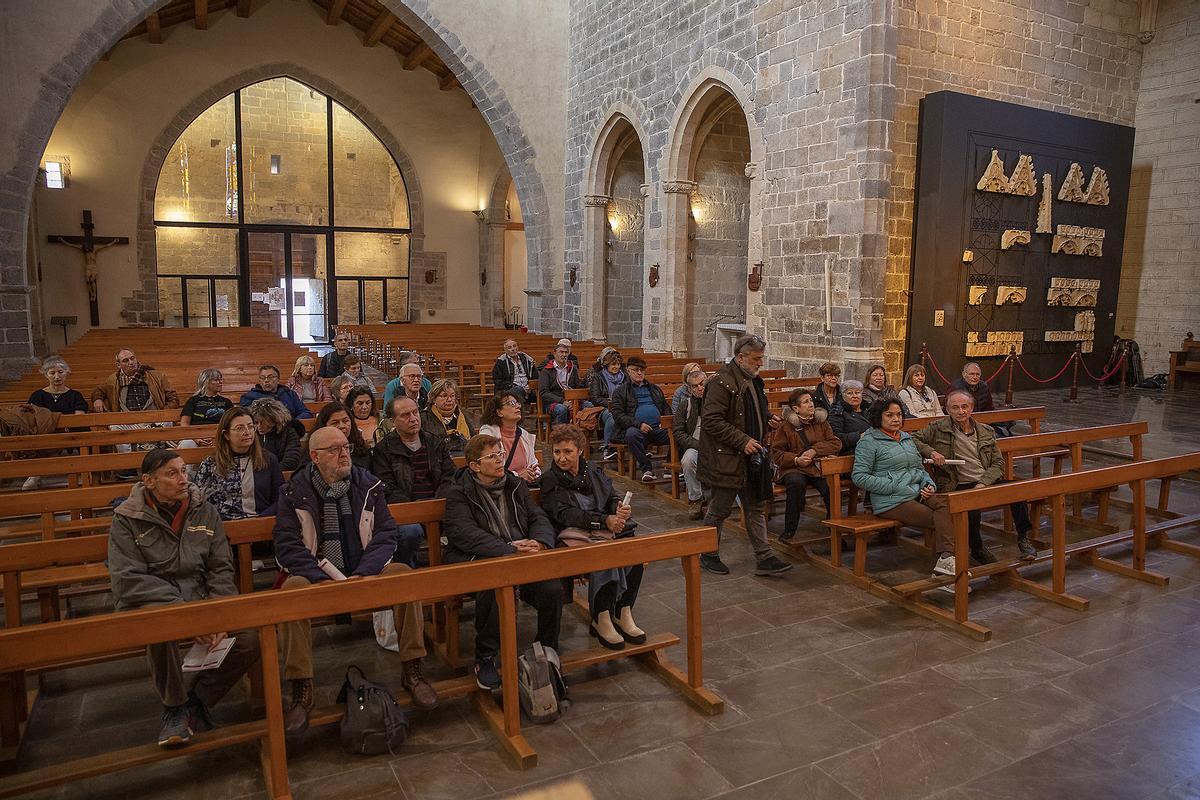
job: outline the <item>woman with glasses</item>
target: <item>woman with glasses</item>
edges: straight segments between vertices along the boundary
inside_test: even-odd
[[[256,423],[262,446],[276,457],[282,470],[291,472],[303,464],[303,456],[300,443],[303,431],[302,427],[291,419],[291,415],[286,406],[271,398],[260,398],[250,405],[249,410]]]
[[[353,423],[348,409],[339,402],[331,402],[322,408],[316,418],[313,431],[327,427],[333,427],[342,432],[349,442],[352,465],[370,471],[371,449],[367,447],[358,429]],[[311,433],[301,443],[302,456],[305,462],[309,461],[308,439]]]
[[[330,395],[334,398],[333,402],[337,402],[345,405],[350,390],[354,388],[354,383],[343,375],[339,375],[332,380],[330,386]]]
[[[233,402],[221,394],[223,386],[223,376],[220,370],[213,368],[206,368],[198,374],[196,392],[186,401],[181,411],[179,422],[179,426],[202,425],[209,425],[218,423],[226,411],[233,407]],[[213,445],[213,438],[187,439],[179,442],[179,448],[209,447]]]
[[[433,383],[428,395],[429,406],[421,415],[421,428],[445,439],[450,456],[460,456],[464,453],[467,441],[477,432],[472,425],[465,410],[459,406],[457,395],[457,385],[453,380],[442,379]]]
[[[623,360],[619,351],[609,348],[600,360],[600,369],[591,371],[589,379],[589,399],[593,406],[605,408],[600,415],[600,421],[603,427],[603,446],[602,459],[610,460],[616,457],[616,451],[611,446],[611,442],[616,433],[615,420],[609,408],[611,397],[626,382],[627,376],[623,368]]]
[[[201,462],[194,481],[208,501],[212,503],[223,520],[274,515],[283,481],[282,471],[276,457],[262,448],[254,420],[249,410],[241,407],[234,407],[225,412],[218,424],[216,436],[216,452]]]
[[[682,381],[673,394],[671,402],[672,414],[677,416],[680,412],[680,408],[692,394],[689,388],[689,379],[693,374],[698,373],[705,378],[707,378],[699,363],[694,362],[690,362],[684,365],[681,376]]]
[[[519,426],[522,419],[522,395],[511,388],[488,400],[485,405],[479,433],[499,438],[505,454],[505,468],[522,479],[528,484],[535,484],[541,478],[541,469],[538,461],[534,435]]]
[[[820,381],[813,396],[814,403],[816,407],[818,420],[826,419],[839,411],[843,401],[842,388],[839,384],[842,372],[841,368],[838,364],[831,362],[824,362],[819,369]]]
[[[295,364],[292,375],[286,385],[305,403],[314,402],[329,402],[332,398],[329,388],[322,379],[317,376],[317,366],[315,361],[311,356],[305,355],[298,358]]]

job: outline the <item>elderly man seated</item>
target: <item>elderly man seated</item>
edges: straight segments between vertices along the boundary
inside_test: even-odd
[[[518,554],[528,554],[554,548],[556,540],[555,530],[541,507],[534,502],[525,481],[505,469],[505,454],[500,438],[479,433],[468,442],[465,455],[467,465],[453,480],[445,483],[438,494],[446,500],[443,530],[447,539],[443,560],[453,563]],[[502,685],[496,662],[500,646],[500,620],[493,590],[478,592],[475,597],[475,673],[477,685],[484,689],[496,689]],[[519,597],[538,610],[536,641],[557,651],[564,594],[560,580],[545,580],[519,586]]]
[[[537,370],[532,357],[520,350],[518,342],[510,338],[503,343],[503,353],[497,358],[492,371],[495,394],[514,387],[519,388],[529,396],[533,395],[529,390],[536,386],[538,378]]]
[[[148,452],[141,463],[141,483],[134,485],[128,498],[114,510],[109,539],[108,560],[112,592],[117,611],[175,604],[237,594],[232,553],[216,509],[188,479],[184,460],[173,450],[157,449]],[[209,730],[214,726],[208,712],[258,660],[259,651],[256,631],[248,630],[229,633],[235,639],[220,666],[197,672],[190,685],[182,669],[183,655],[175,640],[146,646],[151,676],[164,707],[158,744],[165,747],[186,744],[195,733]],[[221,643],[228,634],[220,632],[195,637],[194,643],[210,649]]]
[[[948,417],[941,417],[912,435],[921,455],[933,461],[938,493],[995,485],[1006,482],[1003,478],[1003,459],[996,442],[996,435],[992,427],[973,419],[974,397],[968,390],[952,389],[946,397]],[[1017,544],[1022,559],[1033,560],[1038,553],[1028,538],[1032,527],[1026,502],[1019,501],[1009,505],[1017,532]],[[981,540],[981,511],[968,512],[971,561],[981,565],[997,561]],[[962,464],[949,464],[947,460],[962,460]]]
[[[296,393],[280,382],[281,373],[278,367],[274,365],[264,365],[259,368],[259,382],[254,388],[243,394],[239,400],[239,406],[248,407],[255,401],[265,397],[277,400],[286,407],[294,420],[311,418],[312,414]]]
[[[410,570],[410,565],[392,562],[397,543],[397,527],[388,509],[383,482],[366,470],[351,465],[349,441],[339,428],[327,427],[313,431],[307,444],[312,464],[296,471],[281,495],[273,534],[276,560],[289,576],[281,586],[286,590],[323,582],[401,573]],[[284,676],[291,684],[291,701],[285,710],[285,730],[288,736],[305,732],[313,702],[313,668],[311,626],[309,619],[279,625],[284,661]],[[429,709],[437,705],[437,693],[423,677],[422,660],[425,655],[422,607],[420,601],[393,606],[401,664],[401,684],[418,708]]]
[[[122,349],[116,356],[117,370],[91,392],[92,408],[94,412],[117,412],[167,409],[180,407],[178,396],[165,375],[150,366],[141,364],[132,350]],[[109,426],[111,430],[147,429],[155,426],[151,423],[132,423]],[[119,452],[128,452],[132,449],[130,444],[118,444],[115,449]],[[157,445],[143,445],[137,449],[150,449]]]

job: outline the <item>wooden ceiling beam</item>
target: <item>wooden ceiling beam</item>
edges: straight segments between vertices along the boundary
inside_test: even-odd
[[[237,4],[236,15],[241,18],[247,18],[250,16],[251,8],[251,0],[237,0]]]
[[[389,11],[385,9],[376,18],[367,31],[363,43],[367,47],[372,47],[379,43],[382,38],[395,21],[394,15]]]
[[[408,70],[412,70],[424,63],[433,53],[430,47],[423,42],[419,42],[409,53],[405,55],[403,62],[403,69]]]
[[[449,91],[459,86],[457,78],[452,71],[447,70],[446,74],[439,78],[438,84],[440,89],[443,91]]]
[[[334,26],[338,25],[342,18],[343,13],[346,7],[348,0],[333,0],[330,4],[326,17],[326,24]]]
[[[148,41],[152,44],[162,44],[163,40],[159,17],[157,12],[153,12],[145,19]]]
[[[195,0],[194,5],[194,25],[197,30],[206,30],[208,27],[208,0]]]

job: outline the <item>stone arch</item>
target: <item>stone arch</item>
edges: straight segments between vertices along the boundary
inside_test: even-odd
[[[92,24],[42,77],[40,88],[23,121],[15,124],[14,167],[0,178],[0,291],[4,307],[24,316],[29,327],[30,299],[25,266],[27,225],[40,158],[63,108],[89,69],[131,29],[152,12],[164,6],[169,0],[104,0]],[[470,54],[454,32],[445,26],[422,0],[381,0],[383,5],[417,33],[454,74],[487,123],[514,178],[523,211],[529,219],[525,232],[529,245],[530,284],[539,290],[531,295],[528,318],[535,329],[540,329],[546,315],[561,314],[561,300],[540,295],[549,273],[551,235],[544,183],[534,164],[535,151],[503,89],[487,68]],[[23,356],[6,349],[0,357],[4,374],[18,374],[33,356],[26,343]]]
[[[176,140],[196,118],[215,103],[235,91],[265,80],[281,77],[291,78],[331,98],[356,116],[383,144],[395,161],[403,179],[408,197],[410,226],[410,245],[413,263],[420,262],[424,246],[424,217],[421,185],[415,165],[394,135],[376,116],[335,83],[291,62],[262,65],[223,79],[188,102],[155,138],[144,162],[141,176],[136,234],[137,264],[139,287],[130,297],[124,298],[122,314],[128,324],[158,325],[157,253],[154,221],[155,191],[161,170]],[[421,304],[421,292],[428,287],[422,282],[410,280],[413,309]],[[445,269],[437,276],[444,283]]]

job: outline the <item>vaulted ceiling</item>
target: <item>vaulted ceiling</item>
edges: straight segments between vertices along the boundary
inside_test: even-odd
[[[441,90],[449,91],[459,86],[458,79],[416,33],[375,0],[311,0],[328,26],[336,26],[344,22],[360,32],[363,46],[370,47],[381,45],[392,48],[400,55],[402,67],[407,70],[422,68],[436,75]],[[164,34],[172,27],[187,23],[200,30],[206,30],[215,16],[233,10],[237,17],[246,17],[270,0],[172,0],[129,31],[121,40],[144,37],[152,44],[162,44],[169,38]]]

